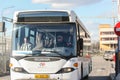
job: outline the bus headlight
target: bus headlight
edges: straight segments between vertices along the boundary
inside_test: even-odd
[[[73,71],[73,68],[63,68],[62,71],[63,72],[65,73]]]
[[[18,72],[27,72],[21,67],[15,67],[14,66],[13,71]]]
[[[59,71],[57,72],[60,73],[68,73],[74,71],[76,69],[69,67],[65,67],[67,68],[63,68]]]

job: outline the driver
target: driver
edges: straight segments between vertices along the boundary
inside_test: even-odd
[[[25,37],[24,40],[24,42],[21,47],[21,50],[31,50],[32,48],[32,44],[28,41],[28,37]]]

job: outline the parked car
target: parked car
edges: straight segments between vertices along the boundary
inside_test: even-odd
[[[103,57],[106,61],[107,60],[113,61],[114,58],[113,58],[115,54],[115,51],[105,51]]]

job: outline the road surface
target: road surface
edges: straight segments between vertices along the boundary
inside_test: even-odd
[[[88,79],[83,79],[86,80],[110,80],[109,75],[111,74],[109,73],[114,73],[114,68],[112,68],[112,63],[114,62],[109,61],[105,61],[102,56],[94,56],[92,57],[93,65],[93,69],[91,73],[90,74]],[[0,77],[0,80],[10,80],[10,77],[8,76],[3,76],[5,77]]]
[[[9,75],[7,76],[0,77],[0,80],[10,80],[10,76]]]
[[[93,56],[92,59],[93,65],[92,63],[93,68],[92,72],[90,74],[88,79],[84,79],[87,80],[110,80],[110,73],[115,73],[114,69],[112,65],[113,64],[115,63],[112,61],[108,61],[104,60],[102,56]]]

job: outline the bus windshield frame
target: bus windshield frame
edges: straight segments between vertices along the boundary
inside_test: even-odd
[[[74,56],[78,55],[76,53],[76,27],[75,23],[31,23],[33,24],[29,23],[15,23],[14,25],[13,36],[12,49],[13,53],[12,51],[12,56],[35,56],[33,55],[38,56],[56,57],[67,57]],[[58,36],[60,39],[60,36],[62,36],[64,41],[63,42],[63,46],[60,42],[58,47]],[[31,48],[24,49],[22,49],[26,47],[23,47],[21,49],[21,45],[22,47],[24,42],[25,43],[26,41],[26,45],[28,44],[27,48],[29,45],[30,47]],[[54,44],[50,47],[46,47],[46,45],[49,45],[51,40],[52,43]],[[28,42],[27,44],[27,40],[28,38]],[[41,42],[40,40],[41,38]],[[41,46],[42,44],[42,48]]]

